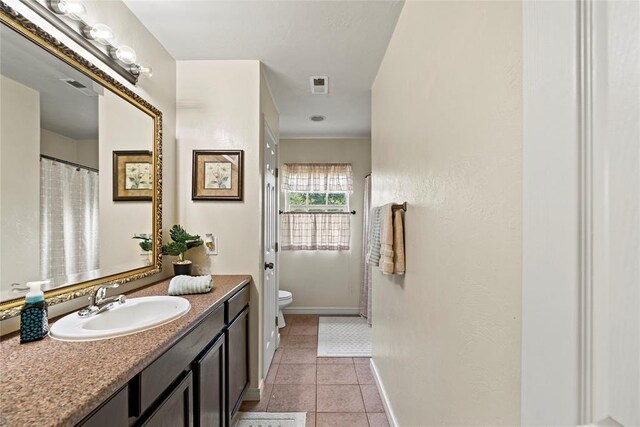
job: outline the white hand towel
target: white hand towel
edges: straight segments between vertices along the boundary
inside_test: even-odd
[[[193,276],[179,275],[171,279],[168,291],[168,295],[179,295],[192,294],[205,293],[210,292],[213,286],[211,275],[197,276]]]

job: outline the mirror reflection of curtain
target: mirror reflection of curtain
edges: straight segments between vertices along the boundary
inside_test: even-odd
[[[40,226],[40,269],[42,278],[51,279],[53,283],[65,283],[69,275],[91,271],[99,268],[98,223],[98,173],[62,163],[42,158],[41,163]]]

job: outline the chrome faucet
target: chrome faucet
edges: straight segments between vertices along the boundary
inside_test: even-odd
[[[107,289],[120,287],[117,283],[100,286],[95,291],[90,297],[90,302],[89,306],[78,311],[78,316],[83,317],[87,317],[98,314],[110,309],[117,303],[121,304],[125,303],[126,299],[125,295],[119,295],[108,297],[106,297]]]

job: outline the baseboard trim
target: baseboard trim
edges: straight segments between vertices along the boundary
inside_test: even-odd
[[[331,315],[358,315],[360,311],[358,307],[289,307],[282,310],[286,314],[308,314]]]
[[[373,358],[370,359],[370,364],[374,379],[383,403],[384,408],[390,425],[390,427],[397,427],[399,425],[391,407],[388,396],[380,378],[379,373]]]
[[[263,398],[262,393],[263,393],[265,388],[264,385],[264,381],[262,380],[261,379],[259,387],[255,388],[248,388],[243,399],[243,401],[259,401]]]

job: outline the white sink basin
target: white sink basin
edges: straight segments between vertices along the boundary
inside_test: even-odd
[[[89,341],[119,337],[150,329],[172,321],[186,314],[191,308],[189,301],[181,297],[167,296],[152,296],[128,299],[124,304],[116,304],[113,308],[90,317],[80,317],[77,312],[72,313],[55,322],[50,329],[50,336],[56,339],[66,341]]]

